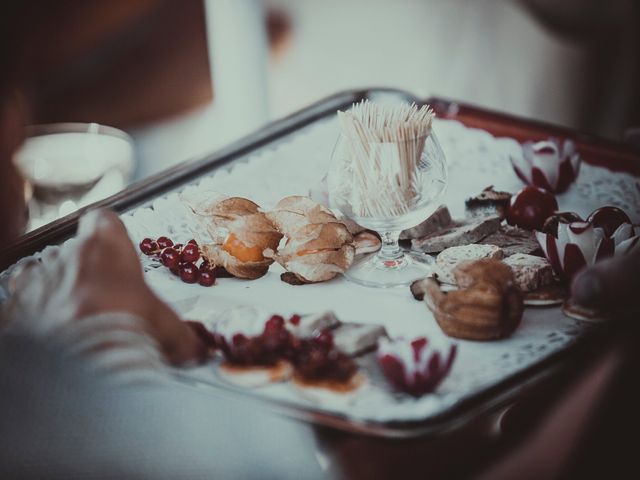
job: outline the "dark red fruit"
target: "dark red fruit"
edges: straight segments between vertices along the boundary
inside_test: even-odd
[[[192,244],[198,246],[198,245],[195,239],[191,239],[186,243],[188,244]]]
[[[279,330],[283,328],[284,326],[284,319],[282,316],[278,315],[272,315],[265,325],[265,331],[275,330]]]
[[[200,271],[199,284],[203,286],[208,287],[213,286],[215,283],[216,279],[215,275],[212,270],[203,270],[200,266]]]
[[[161,262],[167,267],[171,270],[177,269],[179,265],[180,261],[180,256],[177,250],[171,247],[166,247],[162,252],[160,256]]]
[[[318,344],[330,349],[334,347],[334,340],[333,335],[329,330],[325,330],[320,332],[314,337],[314,341]]]
[[[299,325],[301,318],[301,316],[297,314],[293,314],[289,319],[289,323],[296,326]]]
[[[195,263],[200,258],[200,254],[198,246],[191,243],[189,243],[182,248],[181,257],[182,262],[188,262]]]
[[[534,186],[526,186],[511,198],[511,202],[506,215],[507,222],[511,225],[515,225],[528,230],[541,230],[546,219],[552,215],[558,210],[558,205],[554,195],[544,190]]]
[[[602,228],[607,237],[611,237],[615,232],[619,226],[625,223],[631,223],[630,219],[624,211],[614,206],[604,206],[593,211],[589,216],[587,221],[595,228]]]
[[[165,248],[172,247],[174,244],[172,240],[165,236],[161,236],[156,241],[159,247],[159,248],[163,249]]]
[[[200,272],[194,264],[190,262],[184,262],[179,267],[179,275],[182,281],[186,283],[194,283],[198,282],[200,276]]]
[[[155,241],[150,238],[145,238],[140,242],[139,247],[142,252],[147,255],[153,255],[159,250],[158,245]]]

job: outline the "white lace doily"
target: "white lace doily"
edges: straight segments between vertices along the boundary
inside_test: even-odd
[[[434,394],[415,399],[391,393],[375,368],[370,372],[370,384],[351,402],[336,401],[314,402],[289,384],[273,385],[253,391],[259,395],[340,414],[354,419],[372,421],[420,420],[440,413],[478,391],[490,386],[568,345],[591,325],[564,317],[559,308],[529,309],[525,313],[522,324],[510,339],[490,342],[458,341],[458,355],[451,373]],[[324,284],[293,286],[280,282],[281,267],[273,265],[266,276],[257,280],[220,279],[214,288],[185,284],[145,256],[141,255],[147,280],[154,290],[184,316],[200,320],[212,312],[235,305],[254,305],[267,313],[311,313],[332,308],[343,321],[383,324],[391,335],[444,337],[424,303],[413,300],[408,288],[380,290],[363,287],[339,278]],[[126,213],[121,216],[135,244],[145,237],[167,235],[180,242],[193,238],[203,240],[207,237],[180,199],[180,195],[211,191],[250,198],[267,210],[285,196],[295,194],[306,195],[318,185],[326,170],[338,133],[337,121],[331,119],[312,125],[289,137],[286,141],[266,147],[183,188]],[[434,127],[448,160],[450,175],[445,201],[454,216],[463,216],[464,200],[490,184],[501,190],[515,191],[523,186],[510,167],[508,152],[521,147],[512,139],[496,139],[486,132],[467,128],[455,121],[437,120]],[[577,181],[566,194],[557,196],[561,209],[575,211],[583,216],[604,203],[622,207],[636,222],[640,221],[640,183],[638,178],[583,164]],[[183,372],[194,379],[211,384],[220,384],[213,364]],[[7,271],[0,278],[6,296]]]

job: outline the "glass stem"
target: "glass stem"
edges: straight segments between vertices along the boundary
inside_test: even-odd
[[[382,261],[397,261],[403,257],[403,253],[399,246],[398,241],[401,231],[394,231],[388,232],[381,233],[382,245],[377,257]]]

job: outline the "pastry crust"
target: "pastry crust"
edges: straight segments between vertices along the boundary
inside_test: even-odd
[[[307,379],[294,372],[292,378],[292,382],[299,388],[306,390],[321,390],[329,393],[341,395],[350,394],[354,393],[364,387],[367,382],[367,377],[361,372],[356,372],[350,377],[348,381],[344,382],[331,379],[325,379],[313,380]]]
[[[439,325],[446,334],[453,337],[472,340],[491,340],[510,336],[520,323],[524,309],[522,292],[516,285],[510,268],[502,262],[494,259],[485,259],[475,261],[465,262],[457,266],[453,271],[459,290],[443,292],[438,281],[428,277],[423,283],[425,292],[424,300]]]
[[[562,304],[567,297],[568,293],[566,284],[559,282],[555,282],[555,283],[541,287],[535,290],[525,293],[524,298],[524,302],[525,306],[540,307],[556,306]]]
[[[269,366],[255,366],[235,365],[225,361],[220,364],[219,369],[220,376],[230,383],[244,387],[254,388],[288,380],[292,376],[293,368],[290,362],[280,360],[275,365]]]

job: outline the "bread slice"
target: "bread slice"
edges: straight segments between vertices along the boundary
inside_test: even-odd
[[[444,283],[455,284],[455,279],[453,275],[453,271],[456,266],[463,262],[473,260],[478,260],[488,258],[500,260],[504,257],[503,250],[494,245],[469,244],[471,245],[456,246],[448,248],[444,250],[436,257],[435,270],[438,276],[438,280]]]
[[[437,253],[452,247],[464,246],[478,242],[484,238],[494,233],[499,229],[501,221],[500,217],[495,216],[468,219],[461,222],[455,222],[447,228],[440,230],[421,238],[412,240],[412,248],[427,253]]]
[[[444,205],[440,205],[428,218],[416,226],[401,232],[400,236],[400,240],[405,240],[424,237],[425,236],[448,228],[452,223],[452,219],[448,208]]]
[[[533,232],[513,226],[505,225],[500,227],[497,231],[482,239],[479,243],[495,245],[503,249],[505,257],[520,253],[525,254],[542,256],[542,250]]]

